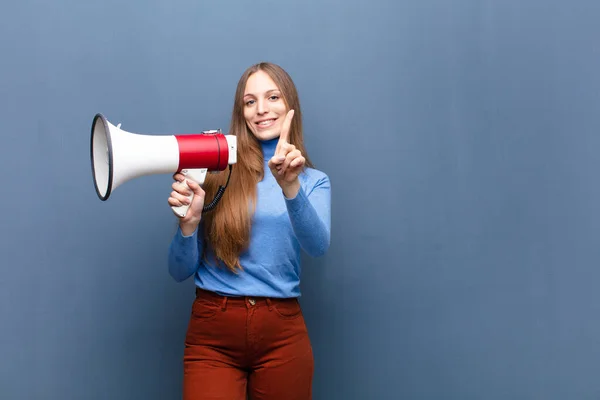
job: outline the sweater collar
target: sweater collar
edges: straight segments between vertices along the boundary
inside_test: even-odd
[[[262,151],[264,161],[267,162],[272,158],[275,153],[275,152],[279,139],[278,137],[273,139],[262,141],[260,141],[260,143]]]

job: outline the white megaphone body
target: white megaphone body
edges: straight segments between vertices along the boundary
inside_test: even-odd
[[[231,175],[231,166],[237,162],[237,138],[233,135],[224,135],[219,131],[204,131],[198,134],[168,135],[145,135],[128,132],[120,129],[121,124],[114,126],[101,114],[96,114],[93,120],[91,131],[91,161],[96,192],[101,201],[106,201],[114,190],[126,181],[146,175],[181,172],[188,178],[202,185],[207,173],[223,171],[229,166]],[[204,212],[214,208],[225,190],[226,185],[220,187],[214,200],[204,208]],[[189,205],[171,208],[180,218],[185,216]]]

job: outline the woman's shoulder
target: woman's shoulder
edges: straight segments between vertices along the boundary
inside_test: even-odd
[[[303,172],[300,176],[304,182],[304,184],[310,187],[313,187],[325,184],[326,185],[330,185],[330,179],[328,175],[323,171],[310,167],[306,167]]]

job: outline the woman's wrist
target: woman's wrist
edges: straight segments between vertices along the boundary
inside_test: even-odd
[[[179,226],[183,236],[190,236],[195,232],[198,227],[199,223],[199,221],[197,222],[180,222]]]
[[[285,197],[289,199],[292,199],[296,197],[300,189],[300,183],[298,178],[295,179],[295,180],[289,183],[284,183],[280,184],[281,187]]]

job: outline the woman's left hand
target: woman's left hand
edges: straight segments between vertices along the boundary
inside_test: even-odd
[[[288,142],[290,128],[294,113],[294,110],[290,110],[285,117],[274,156],[269,160],[268,165],[277,182],[282,189],[286,197],[290,198],[294,198],[300,189],[300,185],[298,177],[302,170],[305,164],[305,159],[300,151],[293,145]]]

